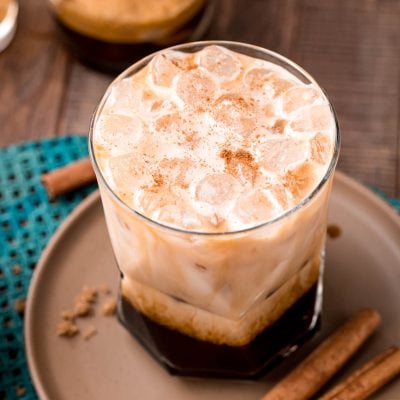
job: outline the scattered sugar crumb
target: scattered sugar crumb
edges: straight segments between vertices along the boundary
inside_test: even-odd
[[[77,325],[73,322],[69,320],[64,320],[57,325],[57,335],[60,336],[71,337],[75,335],[79,332],[79,329]]]
[[[92,303],[94,303],[97,297],[98,292],[97,289],[86,286],[84,286],[82,291],[79,297],[80,300]]]
[[[103,294],[107,296],[101,306],[101,313],[105,316],[111,316],[115,314],[117,305],[117,300],[113,298],[109,297],[111,290],[109,286],[105,284],[103,284],[96,288],[85,286],[75,299],[75,301],[71,309],[62,310],[60,314],[62,321],[56,326],[57,336],[72,337],[80,332],[77,322],[79,318],[90,317],[94,316],[96,306],[97,308],[99,293]],[[96,326],[90,325],[85,330],[82,335],[84,340],[88,340],[97,333]]]
[[[22,386],[17,386],[19,387],[16,387],[15,391],[17,396],[23,396],[26,392],[26,388]]]
[[[74,320],[75,316],[75,314],[73,310],[64,310],[61,312],[61,316],[63,320]]]
[[[14,307],[17,312],[21,314],[23,314],[25,310],[25,299],[21,298],[17,298],[14,304]]]
[[[98,287],[98,291],[103,294],[106,294],[107,295],[112,293],[110,286],[106,284],[103,284]]]
[[[88,340],[92,337],[97,334],[97,330],[95,326],[93,325],[89,325],[85,330],[83,333],[83,336],[84,340]]]
[[[74,316],[79,317],[84,317],[89,315],[90,313],[91,315],[92,308],[91,303],[85,300],[79,299],[78,298],[74,305],[73,312]]]
[[[21,266],[19,265],[14,265],[12,268],[12,272],[15,274],[13,275],[17,275],[21,274],[22,270]]]
[[[112,316],[115,314],[117,306],[117,301],[115,298],[111,298],[104,301],[101,307],[101,311],[103,315],[108,316]]]

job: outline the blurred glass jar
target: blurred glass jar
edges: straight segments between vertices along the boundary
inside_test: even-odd
[[[18,11],[18,4],[17,0],[0,0],[0,52],[2,52],[10,43],[14,36],[16,31]]]
[[[85,63],[98,69],[115,72],[121,71],[142,57],[164,47],[187,41],[197,40],[205,33],[211,20],[214,8],[214,0],[64,0],[47,0],[57,23],[63,40],[73,53]]]

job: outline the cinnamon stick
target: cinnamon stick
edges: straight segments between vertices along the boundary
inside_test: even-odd
[[[384,385],[400,373],[400,350],[396,347],[391,347],[368,362],[363,366],[357,370],[341,383],[337,385],[318,400],[362,400],[366,399]]]
[[[55,170],[54,170],[42,175],[41,180],[45,187],[50,199],[54,199],[60,195],[68,192],[92,182],[95,180],[95,174],[89,159],[82,159]]]
[[[345,363],[361,346],[376,329],[381,321],[379,313],[373,309],[368,308],[360,311],[352,318],[336,330],[324,341],[302,362],[267,394],[263,398],[263,400],[307,400],[317,392]]]

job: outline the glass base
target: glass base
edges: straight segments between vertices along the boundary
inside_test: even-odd
[[[133,336],[137,338],[159,363],[165,367],[171,374],[185,376],[242,379],[256,379],[262,376],[308,340],[319,329],[322,289],[320,280],[310,289],[272,325],[268,327],[247,345],[239,347],[224,345],[218,345],[193,338],[155,322],[135,309],[127,299],[119,295],[118,316],[120,321]]]

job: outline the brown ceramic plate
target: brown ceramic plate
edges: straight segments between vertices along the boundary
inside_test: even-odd
[[[33,276],[28,298],[25,325],[26,348],[31,375],[40,398],[49,400],[130,399],[218,400],[255,400],[260,398],[277,380],[335,327],[362,306],[374,306],[381,312],[384,322],[380,330],[351,361],[337,379],[369,358],[392,344],[400,344],[400,219],[385,203],[359,184],[342,174],[337,172],[332,195],[329,222],[340,226],[343,232],[339,238],[328,240],[327,261],[322,329],[313,340],[262,380],[255,382],[186,379],[172,376],[162,369],[120,325],[115,318],[108,318],[98,315],[83,323],[96,325],[99,333],[87,342],[80,337],[69,339],[56,337],[55,330],[60,311],[69,307],[84,285],[98,285],[108,281],[116,294],[118,276],[106,228],[99,196],[97,192],[84,201],[71,215],[54,236],[45,250]],[[376,395],[376,399],[389,400],[400,399],[400,381],[392,383]]]

